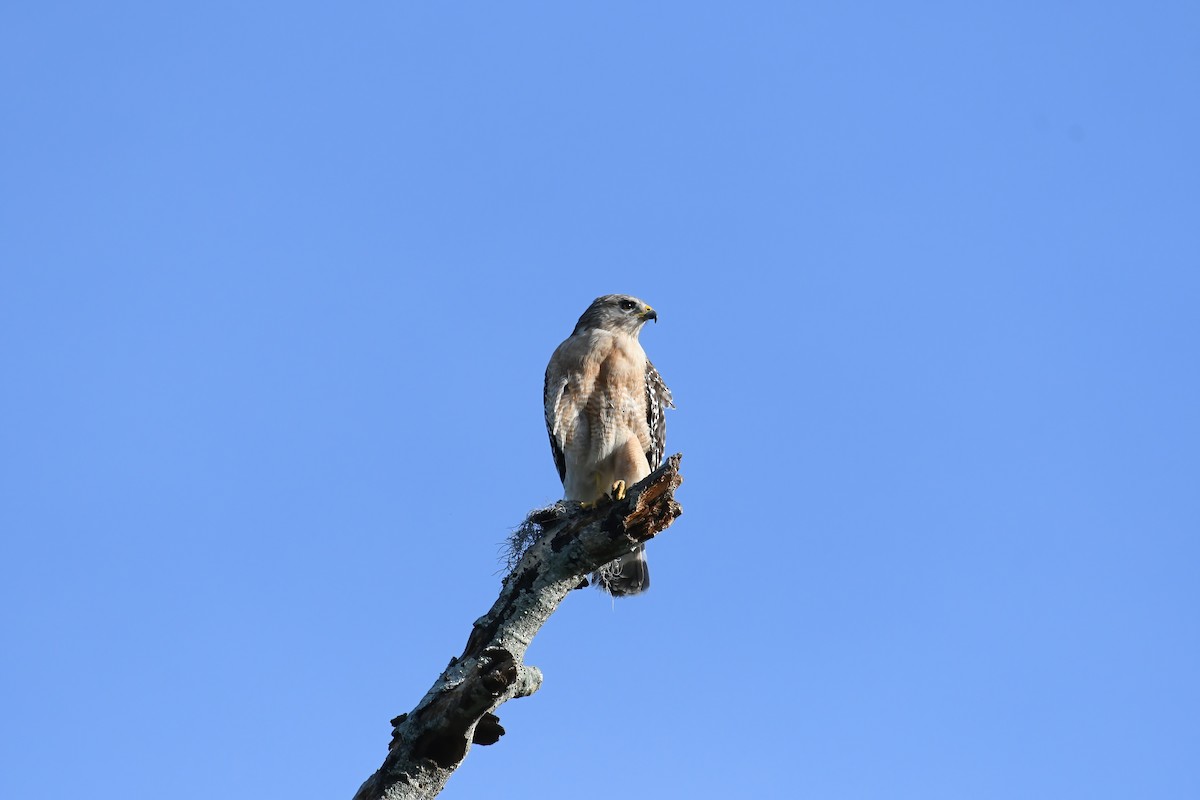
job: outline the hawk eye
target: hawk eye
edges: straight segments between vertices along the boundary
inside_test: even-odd
[[[636,304],[630,300],[622,300],[620,303],[620,307],[622,310],[629,311],[634,309]]]

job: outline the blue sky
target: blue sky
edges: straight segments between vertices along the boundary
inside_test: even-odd
[[[348,797],[383,758],[391,717],[414,706],[498,592],[499,544],[527,511],[559,496],[539,405],[544,362],[593,296],[633,292],[661,312],[642,341],[676,395],[667,452],[684,452],[683,518],[650,548],[654,589],[620,604],[591,591],[571,595],[528,653],[547,676],[542,691],[499,710],[509,735],[471,753],[443,797],[522,796],[921,798],[1176,798],[1200,796],[1200,372],[1200,102],[1200,13],[1187,3],[794,4],[634,3],[79,4],[45,2],[0,10],[0,414],[3,797],[178,797]]]

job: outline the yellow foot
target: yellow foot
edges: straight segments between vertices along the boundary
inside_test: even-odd
[[[614,500],[624,500],[626,493],[626,483],[622,480],[617,480],[612,487],[612,495]]]

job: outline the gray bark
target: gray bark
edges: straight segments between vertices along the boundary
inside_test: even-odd
[[[394,718],[392,740],[382,766],[359,789],[354,800],[411,800],[435,797],[465,758],[472,744],[493,745],[504,732],[494,712],[508,699],[530,696],[541,686],[541,671],[522,662],[531,640],[570,591],[586,585],[586,575],[665,530],[683,511],[673,496],[682,479],[679,473],[680,454],[676,454],[618,501],[603,500],[593,508],[565,502],[533,513],[528,522],[538,526],[542,532],[503,581],[501,593],[490,611],[475,622],[463,653],[454,658],[413,710]]]

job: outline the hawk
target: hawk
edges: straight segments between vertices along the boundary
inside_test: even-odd
[[[625,490],[644,478],[663,461],[665,441],[664,410],[673,406],[671,393],[637,339],[645,322],[658,319],[655,310],[636,297],[614,294],[597,297],[580,317],[571,335],[557,347],[550,359],[545,375],[544,392],[545,419],[555,463],[564,487],[564,499],[592,503],[611,492],[616,499],[624,498]],[[644,592],[650,584],[643,544],[630,553],[602,567],[593,577],[597,584],[615,597]]]

